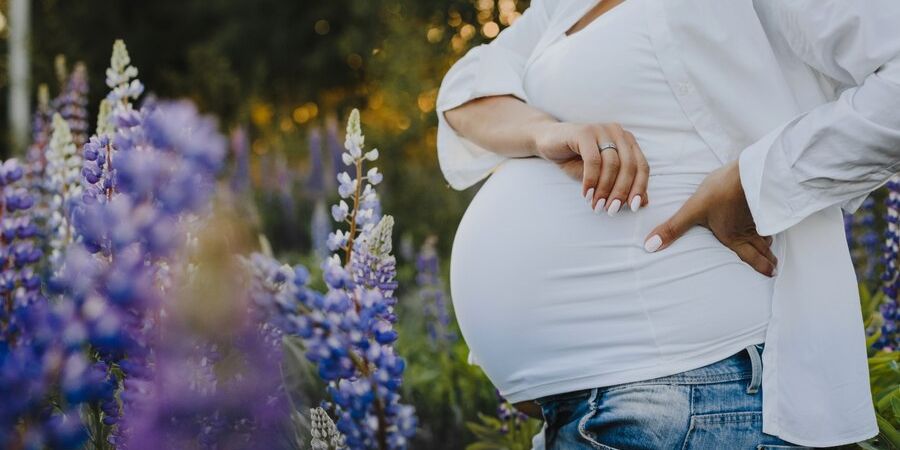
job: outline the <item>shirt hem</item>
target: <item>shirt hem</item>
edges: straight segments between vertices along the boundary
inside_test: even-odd
[[[777,437],[797,445],[819,448],[820,447],[830,447],[853,444],[873,438],[879,434],[879,430],[876,425],[874,428],[862,433],[856,433],[844,437],[840,437],[827,440],[813,440],[795,437],[788,433],[779,433]]]
[[[717,351],[704,354],[684,360],[674,360],[651,366],[625,370],[616,372],[582,376],[566,380],[556,381],[512,392],[501,392],[504,398],[513,403],[532,400],[546,396],[627,383],[651,380],[657,378],[672,375],[706,366],[727,358],[739,352],[748,346],[764,343],[764,336],[756,335],[741,340],[732,346],[723,347]]]

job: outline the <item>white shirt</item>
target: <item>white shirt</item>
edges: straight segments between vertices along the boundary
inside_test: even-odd
[[[839,205],[854,211],[866,194],[883,184],[900,165],[900,28],[900,2],[887,0],[649,0],[652,38],[663,71],[696,129],[724,163],[740,157],[741,178],[758,230],[783,242],[763,357],[763,431],[802,445],[831,446],[863,440],[878,433],[869,390],[864,334],[855,277],[844,240]],[[490,44],[475,48],[445,79],[438,98],[439,127],[438,140],[439,163],[452,187],[463,189],[486,177],[504,158],[455,135],[441,113],[476,97],[511,94],[528,101],[521,83],[526,67],[596,3],[592,0],[534,0],[528,12]]]
[[[643,238],[658,224],[674,214],[694,192],[707,175],[722,165],[716,155],[698,134],[679,103],[659,65],[650,36],[646,0],[627,0],[577,33],[554,42],[526,69],[522,85],[531,105],[563,121],[578,123],[617,122],[634,134],[653,170],[648,189],[650,204],[635,212],[626,209],[613,216],[594,213],[581,197],[581,182],[568,177],[555,164],[536,157],[505,160],[472,200],[453,240],[450,277],[455,314],[472,355],[505,398],[517,402],[563,393],[666,376],[711,364],[764,341],[770,310],[773,280],[754,271],[705,228],[695,228],[665,252],[648,253],[643,250]]]

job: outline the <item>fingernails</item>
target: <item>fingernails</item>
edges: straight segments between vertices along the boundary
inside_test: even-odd
[[[590,205],[592,201],[594,192],[594,188],[590,188],[585,195],[585,201]]]
[[[777,266],[775,269],[774,267],[771,273],[771,276],[774,277],[778,275],[778,271]]]
[[[654,235],[644,243],[644,248],[648,253],[653,253],[659,249],[662,243],[662,238],[658,235]]]
[[[614,199],[610,204],[608,210],[608,214],[611,216],[615,215],[619,210],[620,209],[622,204],[621,200],[617,199]]]
[[[598,202],[594,210],[596,213],[601,214],[606,204],[606,200],[605,198],[601,198]]]
[[[636,212],[640,206],[642,202],[642,198],[641,195],[637,195],[633,197],[631,201],[630,206],[631,211]]]

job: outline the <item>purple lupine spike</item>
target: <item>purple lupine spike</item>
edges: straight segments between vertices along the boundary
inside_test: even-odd
[[[325,178],[321,133],[318,128],[313,128],[309,131],[308,138],[308,143],[310,159],[309,171],[307,175],[306,189],[315,199],[323,195],[325,191]]]
[[[338,129],[338,122],[334,117],[330,116],[325,121],[325,144],[327,151],[331,157],[331,166],[332,172],[331,181],[341,173],[347,170],[350,167],[342,161],[342,156],[344,149],[340,141]]]
[[[881,307],[881,311],[884,321],[882,328],[882,335],[877,345],[882,348],[891,349],[896,348],[898,343],[897,327],[898,313],[898,288],[900,288],[900,271],[898,271],[898,253],[900,253],[900,176],[895,175],[887,183],[886,215],[887,227],[885,232],[882,283],[882,289],[885,295],[885,300]]]
[[[399,393],[406,362],[393,351],[397,333],[393,326],[396,283],[396,263],[392,254],[391,239],[393,220],[390,216],[375,219],[368,196],[374,196],[374,186],[381,180],[375,171],[356,181],[347,172],[338,176],[340,196],[346,199],[332,209],[333,216],[343,222],[328,238],[330,248],[343,253],[344,261],[337,252],[323,262],[322,269],[327,288],[325,293],[315,292],[307,286],[309,274],[303,267],[289,268],[259,254],[252,255],[246,262],[251,271],[255,304],[270,317],[268,321],[302,340],[308,359],[316,364],[319,376],[327,383],[338,431],[344,436],[347,447],[355,449],[405,449],[417,426],[413,407],[401,403]],[[347,138],[341,160],[358,168],[354,173],[362,173],[362,162],[377,160],[377,150],[364,152],[358,112],[354,111],[348,123]]]
[[[32,139],[26,154],[26,162],[28,175],[33,177],[32,185],[39,183],[40,178],[43,173],[45,162],[45,153],[49,144],[52,131],[51,125],[53,110],[50,105],[49,98],[49,91],[47,85],[43,84],[38,88],[38,100],[32,123]]]
[[[430,341],[435,347],[444,348],[449,343],[455,342],[458,336],[450,329],[451,319],[444,289],[441,281],[439,267],[439,260],[436,246],[437,240],[436,236],[431,236],[425,240],[417,257],[416,264],[417,273],[416,280],[420,290],[419,295],[425,315],[426,325]]]
[[[250,169],[249,165],[250,151],[250,145],[248,133],[244,126],[240,126],[233,129],[231,135],[231,147],[235,161],[234,172],[231,177],[231,187],[233,192],[240,195],[246,194],[250,187]]]
[[[72,139],[77,148],[81,148],[87,140],[89,126],[87,109],[88,81],[87,70],[84,63],[78,62],[68,77],[65,86],[60,94],[53,102],[53,110],[59,113],[67,123],[72,133]]]

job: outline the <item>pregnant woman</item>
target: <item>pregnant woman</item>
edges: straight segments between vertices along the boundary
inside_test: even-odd
[[[896,154],[880,150],[900,148],[900,121],[872,123],[900,100],[900,41],[895,30],[900,11],[895,2],[834,1],[590,0],[533,0],[529,10],[493,42],[472,50],[447,73],[438,98],[440,166],[453,188],[465,189],[490,174],[459,223],[451,260],[451,287],[457,318],[474,360],[508,400],[544,416],[548,449],[791,448],[838,445],[863,440],[877,434],[868,386],[863,329],[838,208],[852,209],[896,169]],[[676,242],[663,241],[657,227],[682,208],[712,172],[719,179],[740,179],[758,224],[766,219],[767,238],[753,230],[728,240],[703,227],[693,227]],[[758,209],[778,210],[772,198],[781,195],[793,204],[775,226]],[[875,156],[850,160],[821,152],[840,148],[842,155],[863,147]],[[833,161],[828,177],[803,168],[812,161]],[[789,181],[803,189],[828,191],[804,201],[790,189]],[[858,182],[838,187],[828,182],[855,178]]]

